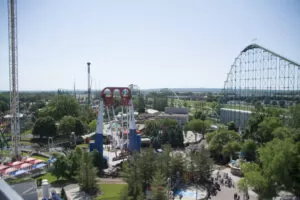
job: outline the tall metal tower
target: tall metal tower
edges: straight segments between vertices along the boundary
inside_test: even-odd
[[[90,74],[90,64],[92,63],[88,62],[87,61],[88,73],[88,105],[90,105],[91,101],[91,89]]]
[[[18,62],[17,39],[17,4],[16,0],[8,0],[8,20],[9,42],[9,70],[10,92],[10,106],[11,120],[11,124],[12,144],[14,157],[18,158],[19,154],[19,150],[18,150],[20,139],[20,125],[19,121],[20,117],[19,110],[19,102],[18,79]]]

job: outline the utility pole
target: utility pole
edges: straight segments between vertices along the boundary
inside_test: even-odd
[[[10,104],[11,124],[12,144],[14,157],[17,158],[19,157],[19,148],[18,150],[20,139],[20,125],[19,121],[20,119],[19,106],[19,102],[18,79],[18,62],[17,39],[17,5],[16,0],[8,0],[8,20],[9,42],[9,70],[10,92]]]

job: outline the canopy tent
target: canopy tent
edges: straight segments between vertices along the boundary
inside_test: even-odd
[[[36,169],[41,168],[46,166],[48,165],[44,163],[40,163],[40,164],[35,165],[31,168]]]
[[[27,168],[33,165],[29,163],[24,163],[18,166],[19,169],[23,168]]]
[[[38,159],[34,160],[29,162],[34,165],[45,161]]]
[[[0,165],[0,171],[4,170],[5,169],[10,167],[6,165],[5,165]]]
[[[9,163],[9,166],[14,167],[19,166],[17,165],[23,164],[23,162],[17,161]]]
[[[14,167],[9,167],[11,168],[8,168],[4,170],[2,170],[2,174],[8,174],[18,170],[18,169]]]
[[[30,162],[37,159],[30,157],[29,157],[24,159],[21,161],[26,162]]]
[[[11,174],[14,176],[16,176],[21,175],[28,172],[28,170],[24,170],[22,169],[17,171],[16,171]]]

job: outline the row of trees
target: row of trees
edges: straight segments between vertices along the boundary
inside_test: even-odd
[[[203,135],[204,135],[206,131],[210,128],[211,124],[211,122],[207,120],[195,119],[194,119],[190,121],[184,125],[184,129],[185,133],[187,131],[191,131],[193,132],[195,137],[195,141],[197,141],[197,133],[199,133]]]
[[[35,135],[42,137],[54,137],[58,136],[65,137],[69,137],[73,131],[77,135],[82,135],[86,133],[87,129],[87,125],[84,123],[78,118],[77,118],[70,116],[64,116],[60,121],[58,126],[57,126],[55,121],[52,117],[48,116],[46,117],[42,117],[37,120],[34,125],[33,129],[32,134]]]
[[[151,149],[146,149],[138,154],[134,154],[124,163],[123,163],[121,175],[128,184],[128,190],[125,194],[134,199],[144,199],[146,189],[150,189],[153,195],[151,199],[167,199],[166,197],[167,179],[170,178],[172,184],[170,190],[182,183],[191,182],[200,184],[201,183],[205,183],[211,178],[212,165],[213,163],[208,151],[203,148],[198,152],[192,152],[188,153],[184,156],[181,154],[171,153],[171,147],[165,145],[163,153],[156,153]]]
[[[145,122],[145,134],[149,137],[150,137],[152,141],[155,148],[160,148],[161,145],[165,144],[169,144],[173,147],[182,147],[183,145],[183,134],[182,129],[178,124],[177,120],[169,119],[160,119],[162,120],[156,119],[158,120],[149,120]]]
[[[228,130],[219,129],[206,135],[206,139],[208,143],[208,148],[213,158],[218,162],[227,163],[234,157],[242,156],[247,161],[242,164],[241,168],[244,178],[239,182],[239,187],[246,192],[249,187],[253,188],[259,195],[261,199],[266,199],[274,197],[282,190],[289,191],[300,196],[300,155],[300,106],[299,104],[290,108],[288,112],[278,109],[266,108],[256,103],[255,110],[248,121],[244,134],[239,134],[234,122],[228,124]],[[240,151],[240,155],[237,155]]]
[[[47,106],[41,109],[38,113],[38,117],[34,125],[32,133],[41,137],[45,136],[49,137],[49,136],[53,137],[58,136],[68,137],[71,133],[71,132],[75,132],[76,135],[81,135],[86,133],[88,129],[88,125],[92,120],[96,119],[96,114],[87,106],[80,106],[78,102],[72,96],[68,95],[57,95]],[[56,123],[57,121],[59,125],[57,128]]]
[[[1,112],[3,113],[7,112],[9,109],[9,93],[2,93],[4,94],[0,94],[0,114]]]
[[[54,164],[51,173],[59,179],[76,180],[80,184],[82,189],[87,191],[95,188],[96,184],[95,178],[97,174],[101,174],[103,170],[108,166],[105,160],[99,152],[95,150],[91,153],[84,151],[83,152],[80,148],[76,148],[76,149],[66,156],[62,155],[58,155],[57,160]]]
[[[245,177],[240,184],[246,186],[251,186],[258,192],[261,198],[270,198],[276,196],[280,190],[287,190],[299,196],[300,194],[300,135],[300,103],[298,105],[291,107],[288,113],[274,112],[261,108],[251,116],[244,136],[244,148],[248,147],[248,155],[244,154],[253,162],[243,164],[241,169]]]

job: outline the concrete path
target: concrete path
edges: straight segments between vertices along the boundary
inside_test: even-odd
[[[233,189],[232,187],[230,188],[223,186],[221,186],[221,191],[218,191],[216,196],[211,196],[212,198],[210,199],[215,200],[233,200],[234,196],[234,193],[238,193],[239,197],[240,195],[240,200],[243,200],[243,193],[239,193],[237,186],[238,182],[241,178],[236,176],[232,175],[230,171],[230,168],[224,168],[226,169],[222,169],[221,168],[220,173],[222,177],[224,173],[228,173],[228,177],[229,175],[231,177],[235,187]],[[258,198],[257,194],[250,190],[248,191],[250,198],[249,200],[257,200]],[[216,176],[218,170],[215,170],[213,173],[213,177],[217,177]]]

